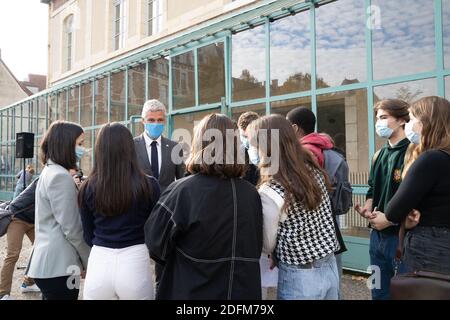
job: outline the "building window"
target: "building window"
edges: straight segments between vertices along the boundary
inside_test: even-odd
[[[126,15],[125,12],[125,4],[126,0],[114,0],[113,5],[113,40],[114,50],[117,50],[123,47],[125,38]]]
[[[64,71],[68,71],[72,68],[73,46],[74,31],[73,24],[73,15],[69,15],[64,21],[64,41],[63,39],[64,47],[64,59],[63,57],[64,65]]]
[[[161,31],[162,19],[162,0],[147,0],[148,15],[146,16],[148,17],[147,24],[147,35],[150,36],[154,35],[160,32]]]

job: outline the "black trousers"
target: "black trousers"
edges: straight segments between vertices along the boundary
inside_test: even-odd
[[[71,285],[69,289],[68,283],[69,275],[64,277],[60,277],[44,279],[34,279],[36,284],[42,292],[42,300],[77,300],[79,293],[79,289],[75,288],[72,289]]]

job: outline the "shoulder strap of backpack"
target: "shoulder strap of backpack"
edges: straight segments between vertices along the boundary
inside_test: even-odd
[[[375,153],[372,159],[372,166],[373,166],[378,158],[381,151],[381,149],[378,149]]]

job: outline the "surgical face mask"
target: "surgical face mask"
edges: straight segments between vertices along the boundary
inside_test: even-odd
[[[414,123],[413,121],[409,121],[405,126],[405,134],[406,136],[412,143],[417,145],[420,144],[421,136],[422,135],[414,131],[413,130]]]
[[[146,124],[145,125],[145,129],[149,137],[154,140],[160,137],[164,130],[164,124],[160,123],[148,123]]]
[[[250,146],[248,150],[249,159],[251,163],[257,166],[258,165],[259,165],[260,160],[258,152],[258,149],[252,146]]]
[[[384,120],[378,120],[376,123],[376,133],[377,133],[379,137],[389,139],[392,135],[394,131],[393,129],[388,126],[388,120],[386,119],[382,119]]]
[[[75,150],[77,161],[80,161],[83,156],[85,152],[85,148],[78,145],[75,148]]]
[[[240,132],[240,137],[242,144],[245,148],[245,149],[249,149],[249,141],[247,137],[246,137],[241,133]]]

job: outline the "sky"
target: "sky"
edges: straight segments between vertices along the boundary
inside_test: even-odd
[[[18,80],[23,81],[30,73],[47,75],[47,56],[48,34],[48,5],[42,3],[38,0],[0,0],[0,46],[2,59]]]

